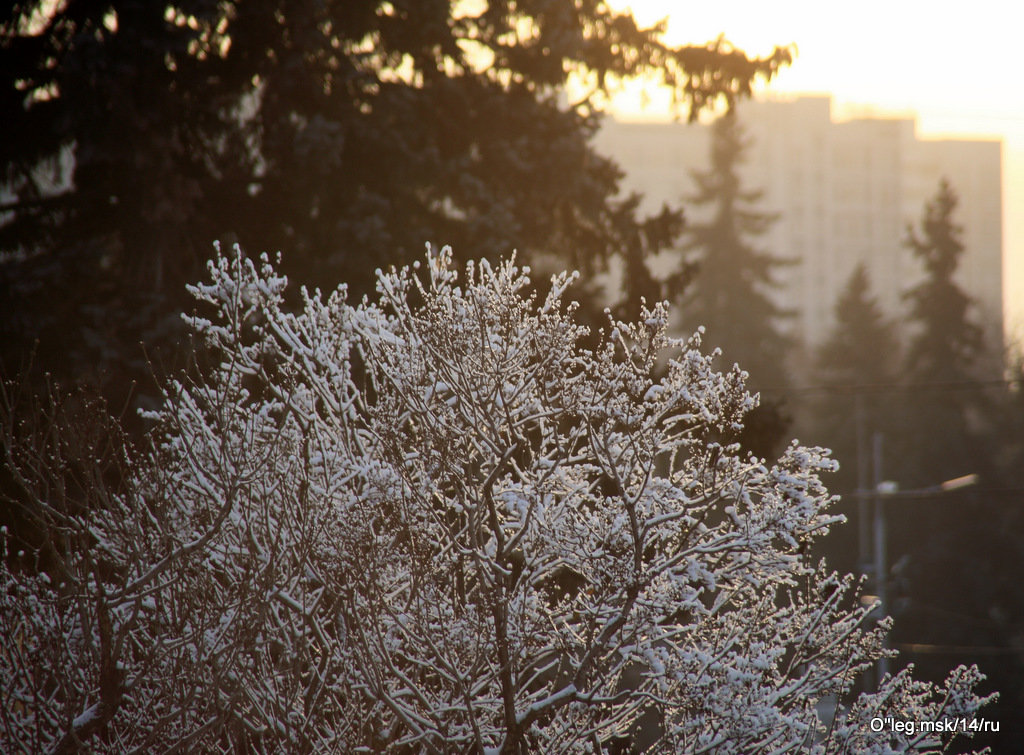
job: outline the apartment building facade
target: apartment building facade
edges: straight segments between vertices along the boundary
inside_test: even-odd
[[[975,302],[973,317],[983,326],[989,353],[1001,364],[1003,342],[1001,142],[918,139],[913,118],[861,118],[838,122],[832,116],[829,97],[809,96],[786,100],[744,102],[737,111],[749,142],[742,178],[745,189],[761,190],[760,209],[778,214],[778,220],[757,244],[765,250],[798,261],[781,272],[780,303],[796,312],[788,327],[807,353],[826,338],[834,324],[834,302],[859,263],[866,265],[876,297],[887,314],[898,321],[906,312],[904,293],[922,277],[920,265],[904,243],[909,223],[918,227],[926,202],[936,195],[941,178],[947,179],[960,199],[955,218],[963,230],[964,252],[957,280]],[[683,204],[689,218],[699,219],[702,209],[685,202],[695,191],[691,170],[705,170],[709,161],[710,127],[680,123],[631,123],[608,120],[595,139],[598,150],[615,158],[625,172],[624,189],[644,193],[644,209],[653,212],[664,203]]]

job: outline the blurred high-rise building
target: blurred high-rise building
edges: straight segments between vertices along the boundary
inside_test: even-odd
[[[781,272],[780,303],[796,312],[788,327],[805,352],[825,340],[834,324],[834,303],[855,267],[864,262],[879,302],[889,316],[899,321],[907,310],[903,295],[924,273],[904,243],[909,223],[918,228],[926,202],[935,196],[942,178],[947,178],[960,200],[954,217],[963,230],[964,251],[956,279],[977,305],[971,316],[983,327],[991,365],[978,365],[984,371],[1000,369],[1003,347],[1001,142],[994,140],[931,140],[917,138],[913,118],[866,117],[838,122],[832,118],[829,96],[805,96],[787,100],[743,102],[737,111],[749,143],[741,175],[744,189],[761,190],[760,209],[778,214],[778,220],[755,244],[766,252],[798,261]],[[644,208],[653,212],[666,202],[684,206],[688,218],[698,220],[706,209],[685,203],[696,189],[690,171],[709,169],[710,127],[699,125],[615,121],[609,118],[595,139],[599,150],[616,159],[626,173],[624,189],[644,193]]]

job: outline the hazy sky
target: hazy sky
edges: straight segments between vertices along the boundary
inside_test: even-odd
[[[751,54],[768,54],[774,45],[796,44],[798,52],[795,62],[766,88],[773,93],[832,93],[834,116],[871,115],[917,115],[919,137],[997,137],[1003,139],[1004,293],[1008,336],[1024,338],[1024,72],[1019,32],[1024,26],[1024,5],[993,0],[953,3],[864,0],[855,4],[800,0],[680,3],[676,0],[612,0],[613,7],[631,7],[641,24],[669,17],[667,40],[678,44],[708,41],[723,33],[730,42]],[[651,104],[642,111],[638,88],[620,94],[613,109],[631,117],[667,117],[653,89],[646,92]]]

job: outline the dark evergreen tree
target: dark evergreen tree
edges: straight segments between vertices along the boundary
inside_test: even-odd
[[[905,431],[895,446],[899,450],[901,482],[912,487],[927,485],[955,476],[979,471],[979,466],[987,463],[977,431],[983,414],[978,392],[970,390],[970,383],[977,378],[977,364],[984,352],[982,330],[972,319],[972,301],[954,279],[964,250],[961,238],[962,230],[953,218],[958,198],[947,181],[943,179],[934,198],[926,204],[919,232],[909,226],[905,243],[922,265],[925,277],[904,295],[909,305],[908,319],[911,330],[906,356],[904,376],[908,384],[902,424]]]
[[[762,191],[742,188],[739,172],[748,144],[734,112],[717,118],[712,131],[709,169],[691,171],[698,191],[687,200],[696,207],[706,207],[707,220],[688,222],[686,226],[682,275],[693,277],[682,300],[685,329],[705,326],[707,344],[721,348],[726,362],[739,364],[750,373],[750,384],[757,391],[768,391],[757,410],[748,415],[744,432],[738,439],[748,450],[763,458],[775,455],[789,430],[791,419],[780,393],[790,384],[789,356],[792,344],[779,328],[789,314],[772,299],[772,290],[778,286],[777,271],[792,262],[758,248],[755,240],[766,232],[776,217],[757,208]]]
[[[718,118],[713,127],[709,170],[692,172],[698,192],[687,199],[695,206],[708,208],[708,220],[688,223],[684,250],[697,271],[684,299],[684,311],[688,326],[705,325],[709,344],[722,348],[726,360],[740,363],[751,375],[752,385],[758,389],[780,389],[790,383],[786,357],[792,343],[780,332],[780,326],[788,313],[772,299],[772,290],[778,286],[777,272],[790,261],[757,248],[756,240],[765,233],[776,217],[757,208],[762,191],[743,189],[739,172],[747,146],[741,126],[733,113]]]
[[[993,716],[1007,721],[1019,714],[1022,695],[1020,677],[1024,657],[1019,653],[1022,609],[1018,575],[1024,562],[1021,546],[1021,515],[1004,488],[1010,480],[1000,477],[1000,465],[1015,454],[1013,446],[1000,439],[998,428],[1012,426],[1013,393],[1001,403],[994,388],[979,380],[979,364],[986,356],[982,330],[972,318],[974,304],[957,283],[956,274],[965,249],[960,226],[956,223],[957,194],[945,179],[925,207],[919,228],[909,227],[905,243],[923,267],[924,277],[907,292],[909,334],[897,427],[886,438],[885,476],[898,481],[902,490],[922,491],[886,504],[891,563],[903,565],[889,572],[891,607],[896,617],[892,638],[902,663],[913,663],[926,678],[938,678],[941,665],[951,658],[977,663],[1001,695]],[[1022,738],[1013,726],[977,741],[1001,752],[1020,751]],[[979,474],[978,484],[957,492],[938,492],[939,483],[968,474]]]
[[[840,511],[850,520],[850,526],[838,530],[823,553],[834,568],[865,570],[870,559],[871,537],[870,501],[863,493],[872,485],[873,438],[875,433],[890,434],[894,426],[894,411],[900,397],[892,392],[897,382],[900,363],[900,346],[894,326],[885,316],[871,290],[870,279],[865,265],[859,264],[852,273],[834,305],[835,323],[827,339],[816,349],[813,375],[822,392],[812,396],[800,437],[812,443],[830,448],[840,464],[832,488],[842,496]]]
[[[591,98],[565,105],[563,91],[570,72],[589,77],[598,95],[616,78],[657,72],[694,114],[710,103],[745,96],[756,77],[769,77],[790,58],[783,48],[764,59],[751,59],[723,43],[673,48],[659,41],[659,28],[640,29],[629,14],[612,11],[601,1],[499,0],[482,4],[402,0],[181,0],[175,3],[140,0],[35,0],[0,8],[0,261],[3,367],[11,371],[38,337],[41,365],[75,377],[87,367],[135,377],[145,372],[138,343],[172,339],[185,282],[195,279],[214,239],[236,240],[252,250],[282,249],[289,272],[326,288],[348,280],[357,295],[372,284],[372,272],[384,259],[397,262],[420,255],[425,241],[451,243],[459,253],[495,256],[518,248],[525,259],[554,254],[562,265],[600,271],[614,255],[663,248],[680,222],[673,211],[649,222],[617,195],[620,171],[590,148],[598,118]]]
[[[900,363],[900,344],[894,326],[885,316],[871,290],[870,279],[864,264],[859,264],[854,270],[835,304],[835,324],[827,340],[817,348],[814,380],[826,391],[814,401],[812,441],[832,448],[841,465],[834,488],[840,492],[853,492],[857,487],[870,485],[870,442],[875,431],[890,435],[894,425],[894,411],[897,401],[892,389],[897,382]]]
[[[1024,493],[1024,352],[1020,351],[1021,344],[1007,356],[1007,383],[994,405],[996,409],[992,423],[996,441],[993,445],[995,452],[994,462],[998,470],[998,479],[1001,486],[1007,488],[1018,488]]]

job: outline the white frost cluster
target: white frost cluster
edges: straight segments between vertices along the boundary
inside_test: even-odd
[[[461,280],[447,250],[429,254],[425,267],[380,273],[377,301],[351,305],[342,288],[327,298],[302,290],[297,306],[285,306],[286,281],[269,262],[221,253],[209,265],[210,281],[191,290],[210,311],[189,321],[210,351],[204,376],[169,385],[149,455],[134,461],[131,492],[73,523],[82,534],[61,586],[3,567],[0,751],[55,750],[85,739],[94,751],[209,750],[377,752],[600,753],[624,746],[669,753],[926,752],[943,748],[950,734],[907,736],[870,730],[873,717],[932,720],[975,715],[977,670],[957,669],[944,690],[897,675],[871,695],[854,695],[855,681],[883,652],[882,631],[857,603],[854,581],[806,562],[807,545],[838,521],[818,474],[834,466],[824,450],[793,445],[771,467],[728,444],[754,403],[740,371],[717,373],[699,341],[666,337],[667,309],[659,303],[634,323],[611,321],[592,351],[564,295],[574,276],[558,275],[542,298],[515,263],[468,265]],[[835,720],[821,721],[816,706],[826,699],[841,700]]]

